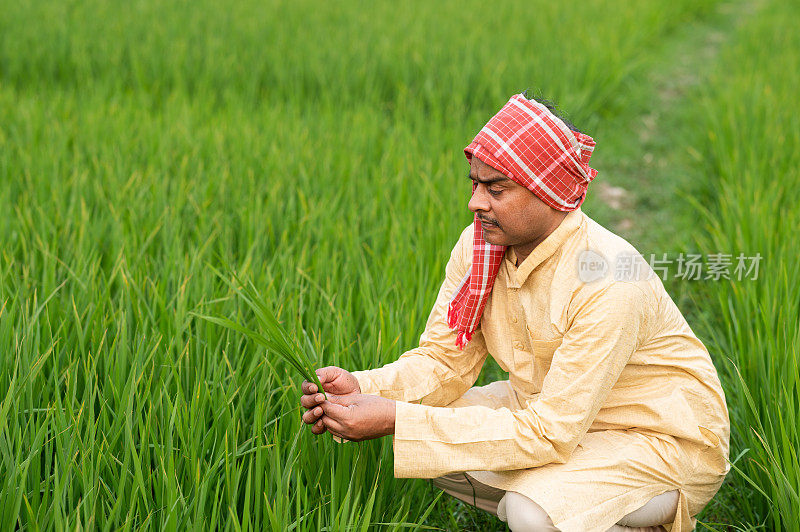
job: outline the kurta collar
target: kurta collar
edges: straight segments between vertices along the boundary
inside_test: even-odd
[[[581,224],[583,217],[580,207],[569,212],[556,229],[542,241],[518,267],[515,266],[516,256],[512,248],[508,248],[505,255],[508,272],[509,287],[519,289],[536,267],[552,256],[555,252]]]

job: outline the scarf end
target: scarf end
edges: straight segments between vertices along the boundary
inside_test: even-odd
[[[451,301],[448,307],[447,319],[448,325],[451,329],[455,329],[458,321],[458,317],[454,303]]]
[[[457,330],[456,345],[459,349],[463,350],[472,337],[472,332],[458,329],[458,325],[459,317],[456,306],[451,302],[448,309],[447,319],[448,325],[451,329]]]
[[[472,339],[472,333],[464,330],[459,330],[457,336],[456,341],[456,345],[459,349],[463,350],[468,342]]]

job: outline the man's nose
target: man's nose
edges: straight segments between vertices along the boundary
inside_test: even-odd
[[[490,209],[489,204],[487,191],[485,186],[478,184],[474,191],[468,204],[469,210],[476,213],[479,211],[487,211]]]

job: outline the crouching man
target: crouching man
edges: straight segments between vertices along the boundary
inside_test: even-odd
[[[303,382],[301,403],[312,432],[357,441],[393,434],[394,470],[396,478],[425,478],[457,498],[497,515],[514,531],[577,531],[694,529],[695,517],[718,490],[728,470],[729,420],[724,395],[710,357],[652,270],[628,242],[596,223],[580,209],[596,171],[588,165],[595,142],[559,117],[552,108],[519,94],[512,97],[465,149],[473,191],[468,208],[475,213],[474,223],[463,231],[450,256],[444,280],[418,346],[381,368],[352,372],[332,366],[318,371],[328,401],[313,384]],[[489,353],[508,374],[508,380],[472,387]]]

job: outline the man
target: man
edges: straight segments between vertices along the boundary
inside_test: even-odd
[[[303,383],[304,420],[316,435],[328,431],[336,437],[357,441],[393,434],[395,477],[429,479],[446,492],[499,516],[515,532],[534,530],[590,531],[621,530],[692,530],[695,516],[715,494],[728,470],[729,421],[723,392],[710,357],[652,271],[630,244],[594,222],[579,209],[596,171],[587,165],[595,144],[591,137],[571,128],[547,106],[516,94],[487,124],[465,150],[474,188],[468,207],[475,213],[474,223],[463,232],[450,257],[444,281],[418,346],[382,368],[351,373],[333,366],[318,370],[328,401],[308,382]],[[472,388],[489,352],[509,375],[509,380]]]

